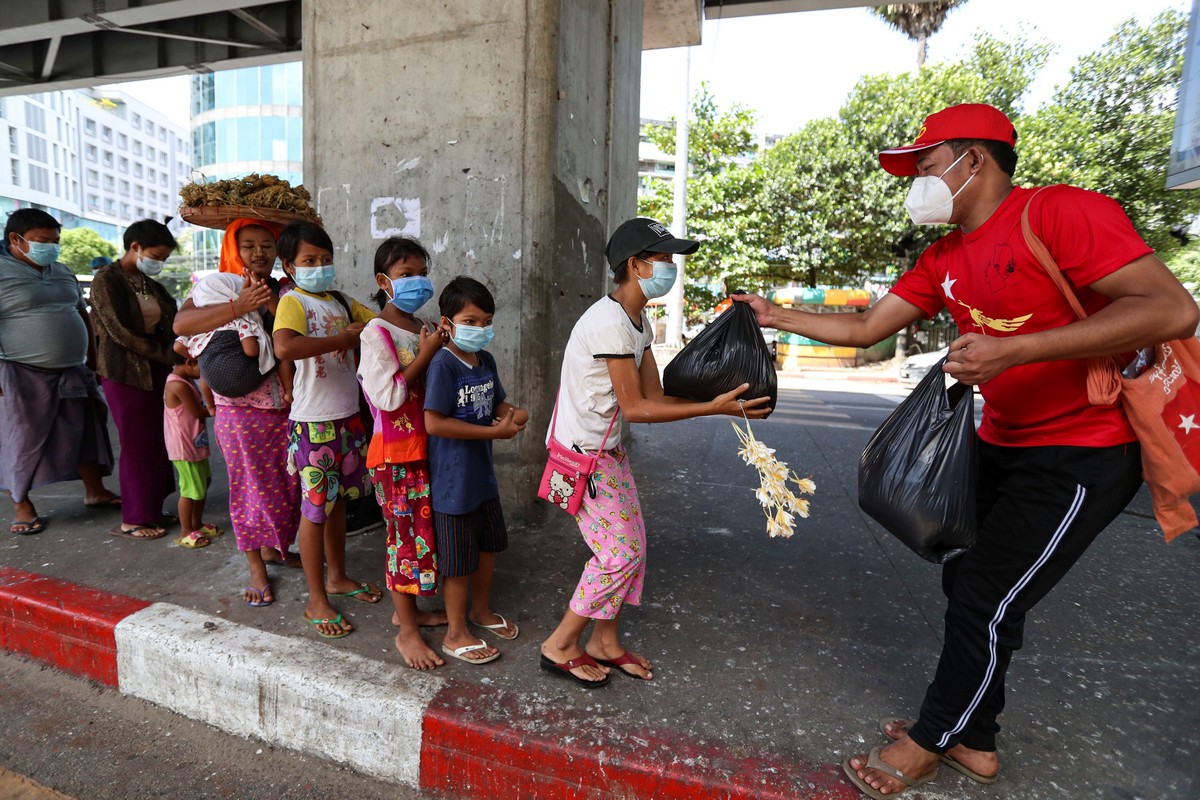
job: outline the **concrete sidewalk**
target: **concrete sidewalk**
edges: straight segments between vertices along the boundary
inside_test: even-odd
[[[358,630],[336,643],[316,640],[301,620],[305,586],[299,570],[274,569],[275,605],[255,610],[240,602],[246,564],[229,535],[200,551],[106,536],[118,514],[84,510],[76,484],[34,493],[48,531],[0,542],[0,641],[82,673],[218,727],[343,761],[360,770],[449,797],[544,798],[857,798],[837,766],[845,756],[882,743],[874,724],[880,715],[915,712],[935,664],[941,632],[938,570],[901,547],[856,508],[856,460],[869,434],[895,405],[895,386],[842,380],[822,384],[845,394],[825,395],[807,378],[790,378],[772,419],[753,426],[757,435],[818,486],[812,514],[791,541],[769,540],[751,489],[754,473],[736,458],[736,437],[722,418],[635,428],[631,451],[650,535],[645,603],[624,615],[626,643],[654,660],[656,679],[648,684],[615,676],[608,687],[588,692],[538,670],[538,645],[559,619],[588,554],[569,518],[554,512],[537,524],[513,525],[510,550],[499,558],[493,607],[521,624],[519,640],[498,643],[505,657],[484,667],[454,662],[428,675],[406,670],[392,646],[389,604],[340,603]],[[1033,615],[1010,673],[1000,783],[983,788],[948,770],[909,797],[936,798],[1190,798],[1200,786],[1200,625],[1200,540],[1189,534],[1165,546],[1141,495]],[[351,575],[381,583],[384,536],[377,532],[348,540]],[[222,522],[226,495],[218,479],[209,505]],[[76,584],[103,589],[103,594],[79,594]]]

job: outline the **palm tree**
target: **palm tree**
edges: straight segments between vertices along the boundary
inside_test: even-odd
[[[966,0],[933,0],[933,2],[888,4],[871,8],[871,12],[886,22],[892,27],[918,43],[917,65],[919,69],[926,61],[926,40],[940,29],[950,11],[966,2]]]

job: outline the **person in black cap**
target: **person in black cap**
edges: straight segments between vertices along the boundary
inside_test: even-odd
[[[596,490],[593,498],[584,486],[562,488],[566,491],[583,491],[583,503],[575,519],[592,554],[559,626],[541,645],[541,667],[591,689],[607,683],[611,667],[644,681],[653,678],[649,660],[622,647],[618,633],[618,617],[625,606],[641,604],[646,538],[635,482],[614,421],[619,414],[628,422],[667,422],[708,415],[727,415],[760,419],[769,414],[768,397],[739,400],[749,383],[705,403],[664,396],[652,349],[654,334],[644,309],[650,299],[667,295],[678,276],[671,255],[695,253],[699,243],[674,237],[666,227],[652,219],[638,218],[623,223],[611,236],[605,251],[618,288],[591,306],[575,324],[564,353],[560,388],[549,434],[565,447],[600,455],[592,477]],[[580,646],[580,637],[591,619],[596,622],[586,648]]]
[[[929,247],[882,299],[864,314],[818,314],[782,309],[753,294],[734,297],[754,308],[760,325],[795,332],[830,344],[867,346],[945,308],[952,314],[962,335],[951,343],[943,372],[965,384],[977,386],[985,402],[978,432],[977,541],[966,553],[944,563],[941,583],[948,602],[940,661],[916,719],[883,718],[878,725],[891,744],[847,758],[842,765],[851,782],[871,798],[891,797],[936,777],[940,764],[984,785],[996,782],[998,717],[1005,704],[1005,676],[1014,651],[1022,647],[1025,616],[1063,578],[1091,543],[1128,504],[1142,483],[1140,445],[1119,403],[1093,404],[1089,395],[1088,360],[1129,354],[1148,345],[1195,335],[1198,305],[1141,238],[1119,205],[1104,195],[1068,186],[1029,188],[1014,186],[1017,132],[1005,113],[986,104],[961,104],[927,116],[914,143],[880,152],[880,165],[893,176],[915,176],[904,205],[914,223],[957,226]],[[1080,319],[1023,234],[1023,220],[1044,244],[1088,315]]]

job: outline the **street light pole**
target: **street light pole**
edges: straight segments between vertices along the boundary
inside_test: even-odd
[[[690,70],[691,46],[685,49],[684,88],[684,99],[683,110],[677,119],[676,130],[676,151],[674,177],[674,205],[672,232],[676,237],[686,238],[688,234],[686,223],[687,182],[689,173],[688,160],[688,141],[690,106]],[[674,259],[678,269],[677,280],[667,298],[667,322],[664,341],[668,346],[681,347],[684,310],[685,256],[675,254]]]

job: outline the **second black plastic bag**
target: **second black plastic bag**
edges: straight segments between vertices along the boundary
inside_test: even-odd
[[[775,406],[778,392],[777,379],[774,363],[752,309],[745,303],[733,302],[731,306],[706,327],[671,360],[663,371],[664,394],[704,402],[748,382],[751,387],[740,396],[747,399],[769,396],[771,409]]]
[[[859,505],[870,516],[920,556],[935,563],[943,563],[961,554],[975,542],[977,451],[972,387],[957,383],[946,389],[943,358],[882,424],[866,445],[859,465]]]

